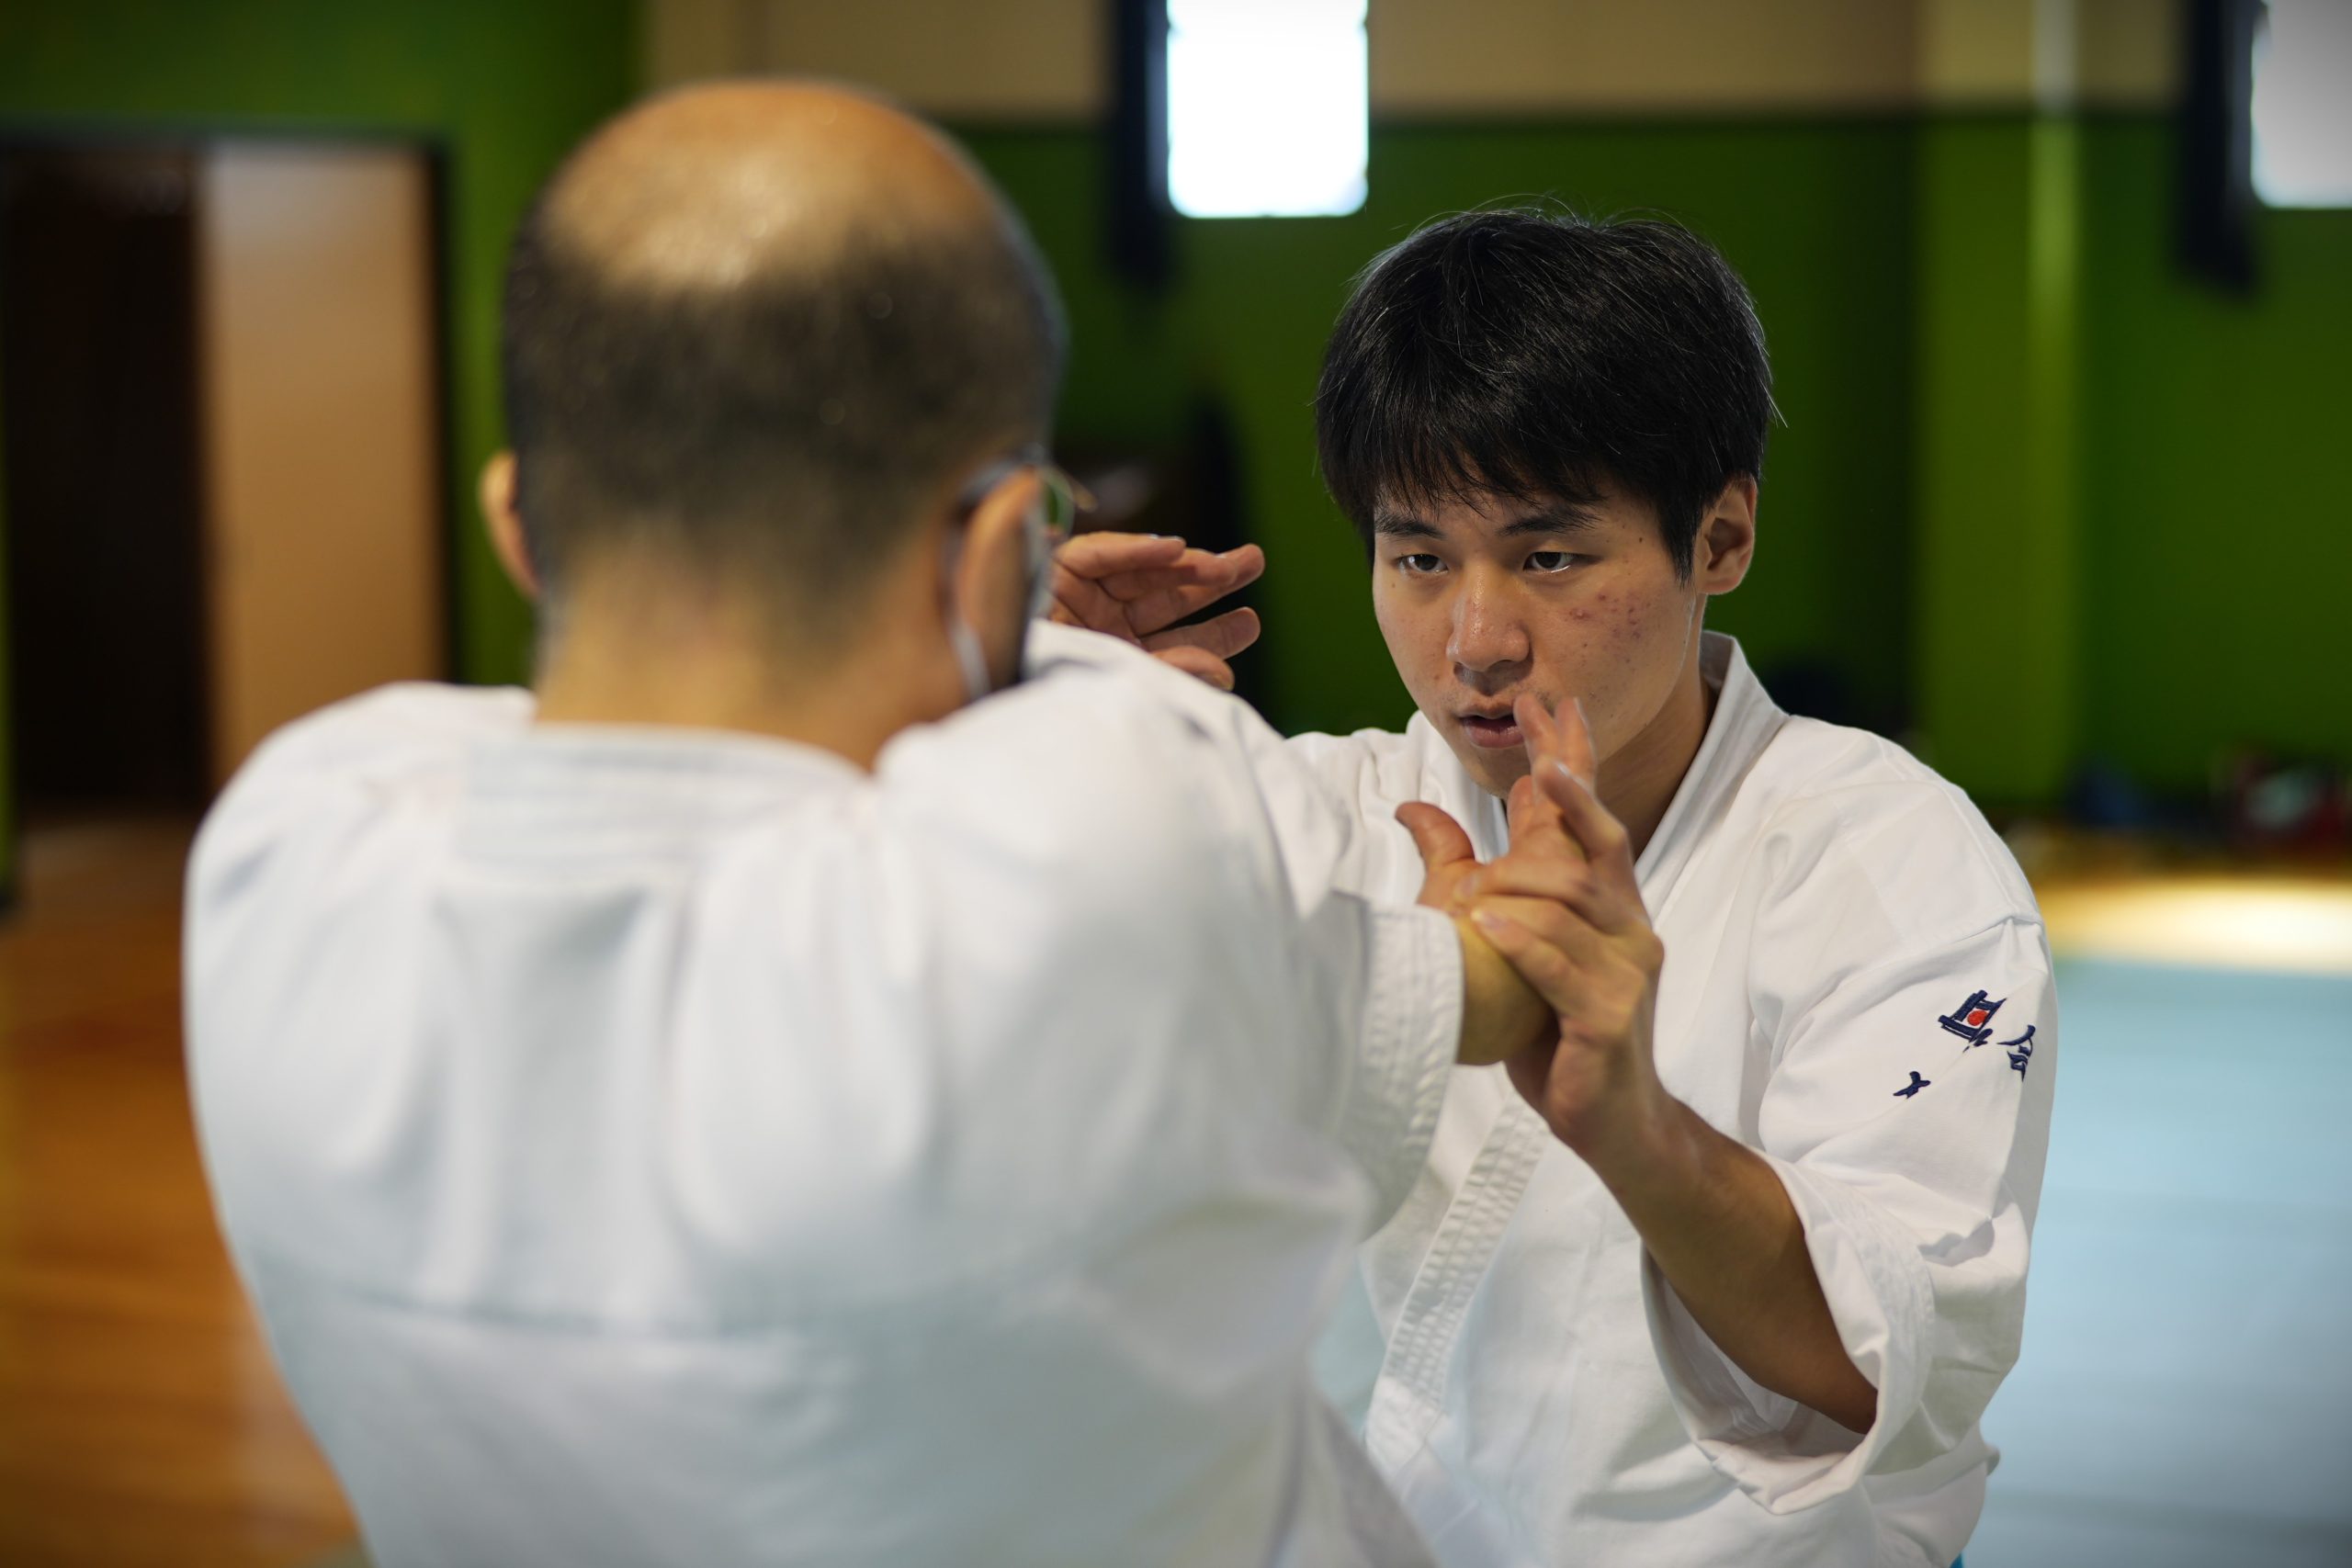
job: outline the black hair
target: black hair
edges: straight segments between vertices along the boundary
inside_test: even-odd
[[[508,434],[517,460],[518,507],[534,570],[553,597],[583,555],[613,543],[650,543],[686,568],[724,578],[749,571],[805,629],[836,631],[929,495],[954,480],[956,468],[1045,435],[1066,352],[1063,321],[1049,273],[1009,209],[992,222],[846,238],[831,258],[714,286],[623,281],[548,221],[545,192],[519,229],[506,276],[502,344]]]
[[[1683,227],[1659,220],[1592,220],[1565,213],[1500,209],[1460,214],[1429,225],[1378,257],[1359,276],[1326,352],[1316,406],[1318,451],[1326,483],[1371,550],[1374,514],[1381,503],[1437,503],[1490,494],[1589,503],[1604,479],[1652,505],[1678,571],[1688,578],[1704,511],[1732,478],[1761,478],[1768,427],[1776,415],[1762,330],[1744,285],[1715,250]]]

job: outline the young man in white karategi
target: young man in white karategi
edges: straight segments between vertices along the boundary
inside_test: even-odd
[[[1110,1568],[1421,1563],[1425,1549],[1313,1385],[1308,1354],[1363,1231],[1417,1179],[1453,1064],[1542,1045],[1551,1015],[1480,937],[1437,911],[1340,887],[1353,825],[1245,708],[1109,639],[1055,628],[1022,649],[1048,560],[1043,438],[1061,362],[1057,311],[1025,235],[963,158],[925,127],[849,92],[775,83],[698,88],[624,116],[560,170],[517,238],[503,321],[513,455],[483,485],[501,555],[543,611],[536,692],[400,685],[340,705],[280,732],[243,770],[205,825],[190,867],[186,985],[193,1093],[220,1219],[292,1393],[339,1476],[378,1564]],[[1558,877],[1573,861],[1559,817],[1532,800],[1522,844],[1495,874]],[[1570,941],[1559,899],[1509,908]]]
[[[1888,740],[1777,708],[1729,638],[1702,630],[1705,601],[1739,585],[1756,547],[1758,488],[1772,408],[1763,335],[1739,280],[1706,244],[1674,226],[1491,210],[1436,223],[1375,261],[1342,312],[1328,351],[1316,412],[1326,480],[1366,543],[1376,619],[1419,712],[1402,732],[1297,737],[1290,747],[1363,821],[1344,880],[1365,896],[1403,897],[1423,878],[1419,853],[1493,856],[1510,838],[1502,799],[1528,770],[1515,700],[1582,704],[1598,748],[1599,802],[1579,836],[1603,849],[1576,874],[1476,873],[1488,894],[1508,885],[1570,900],[1587,928],[1566,961],[1528,964],[1560,1009],[1560,1043],[1548,1062],[1457,1070],[1428,1166],[1400,1212],[1363,1247],[1359,1315],[1325,1345],[1326,1380],[1446,1562],[1623,1568],[1944,1568],[1977,1520],[1993,1457],[1977,1420],[2018,1354],[2030,1242],[2046,1150],[2056,1032],[2049,953],[2032,896],[2008,852],[1964,795]],[[1057,589],[1062,616],[1158,648],[1169,624],[1257,574],[1255,547],[1212,558],[1170,541],[1100,535],[1065,547]],[[1222,684],[1227,673],[1197,647],[1161,650]],[[1255,634],[1245,612],[1227,612],[1217,652]]]

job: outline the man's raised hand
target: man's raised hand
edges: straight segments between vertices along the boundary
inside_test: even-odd
[[[1470,916],[1473,924],[1545,1000],[1557,1019],[1556,1037],[1512,1056],[1507,1065],[1515,1084],[1563,1141],[1603,1171],[1617,1149],[1653,1136],[1671,1119],[1672,1102],[1656,1075],[1652,1034],[1663,951],[1642,902],[1628,835],[1594,793],[1595,755],[1581,709],[1573,702],[1554,716],[1531,698],[1521,698],[1516,716],[1530,745],[1531,773],[1512,793],[1513,851],[1478,872]]]
[[[1491,868],[1478,862],[1470,836],[1446,810],[1430,802],[1400,805],[1395,818],[1409,832],[1425,868],[1418,903],[1451,916],[1460,937],[1464,968],[1464,1010],[1457,1060],[1464,1066],[1484,1066],[1513,1061],[1550,1047],[1558,1030],[1551,1005],[1472,918]],[[1509,798],[1511,848],[1494,866],[1508,867],[1518,862],[1573,857],[1577,852],[1565,829],[1559,809],[1523,778]],[[1519,705],[1522,733],[1531,737],[1531,758],[1543,759],[1532,737],[1555,734],[1539,704],[1523,697]]]
[[[1179,622],[1256,581],[1264,572],[1264,552],[1253,544],[1217,553],[1191,548],[1179,537],[1101,531],[1078,535],[1065,543],[1054,555],[1052,619],[1119,637],[1222,690],[1232,690],[1235,678],[1227,660],[1257,641],[1261,628],[1255,611],[1240,607],[1186,626]]]

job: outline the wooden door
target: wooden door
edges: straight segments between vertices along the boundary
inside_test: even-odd
[[[413,149],[230,141],[209,144],[200,154],[197,274],[204,412],[212,775],[222,782],[271,729],[318,706],[388,682],[446,675],[443,484],[437,405],[431,175],[424,153]]]

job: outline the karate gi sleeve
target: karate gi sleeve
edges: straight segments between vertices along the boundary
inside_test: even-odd
[[[1460,1040],[1464,980],[1460,939],[1447,917],[1408,902],[1386,902],[1366,888],[1364,865],[1374,838],[1349,799],[1293,742],[1285,742],[1244,705],[1221,698],[1235,714],[1238,755],[1248,762],[1249,813],[1262,820],[1299,918],[1306,953],[1305,1008],[1294,1028],[1300,1038],[1325,1037],[1328,1063],[1314,1089],[1337,1141],[1374,1182],[1375,1200],[1366,1235],[1391,1218],[1425,1164]]]
[[[1459,1043],[1463,986],[1460,941],[1449,919],[1433,909],[1382,907],[1348,894],[1329,890],[1306,918],[1304,939],[1323,984],[1295,1027],[1301,1037],[1326,1036],[1327,1064],[1311,1091],[1335,1140],[1372,1182],[1375,1201],[1363,1234],[1369,1235],[1393,1217],[1426,1161]]]
[[[1872,1426],[1862,1435],[1756,1384],[1714,1347],[1649,1262],[1644,1291],[1662,1366],[1682,1422],[1716,1465],[1763,1507],[1783,1514],[1818,1504],[1872,1476],[1931,1487],[1984,1460],[1976,1422],[2018,1354],[2030,1247],[2048,1139],[2058,1032],[2048,945],[2027,889],[1986,829],[1979,841],[1942,830],[1933,814],[1910,813],[1804,855],[1806,885],[1759,922],[1750,979],[1759,1047],[1770,1051],[1756,1122],[1762,1154],[1787,1188],[1844,1347],[1879,1394]],[[1908,842],[1917,855],[1905,877],[1892,880],[1868,864],[1874,842]],[[1973,927],[1938,940],[1918,925],[1963,915]]]
[[[1374,899],[1411,900],[1421,884],[1424,870],[1410,836],[1393,818],[1399,803],[1416,800],[1443,801],[1423,775],[1424,757],[1413,736],[1362,729],[1350,735],[1303,734],[1282,740],[1280,761],[1261,761],[1261,773],[1291,773],[1309,780],[1345,826],[1328,867],[1336,886]]]
[[[1375,1201],[1365,1235],[1393,1214],[1425,1161],[1459,1042],[1464,989],[1459,939],[1450,921],[1433,909],[1357,896],[1367,833],[1351,802],[1246,705],[1114,640],[1069,627],[1034,626],[1027,667],[1035,681],[1100,686],[1107,679],[1116,703],[1176,720],[1193,739],[1187,748],[1132,741],[1124,756],[1101,758],[1105,784],[1138,800],[1167,785],[1171,770],[1186,781],[1187,809],[1206,815],[1233,862],[1234,919],[1261,897],[1276,913],[1264,940],[1284,943],[1288,1010],[1269,1022],[1287,1034],[1295,1053],[1288,1086],[1294,1114],[1335,1141],[1372,1183]],[[1098,736],[1121,721],[1107,713],[1091,728]]]

